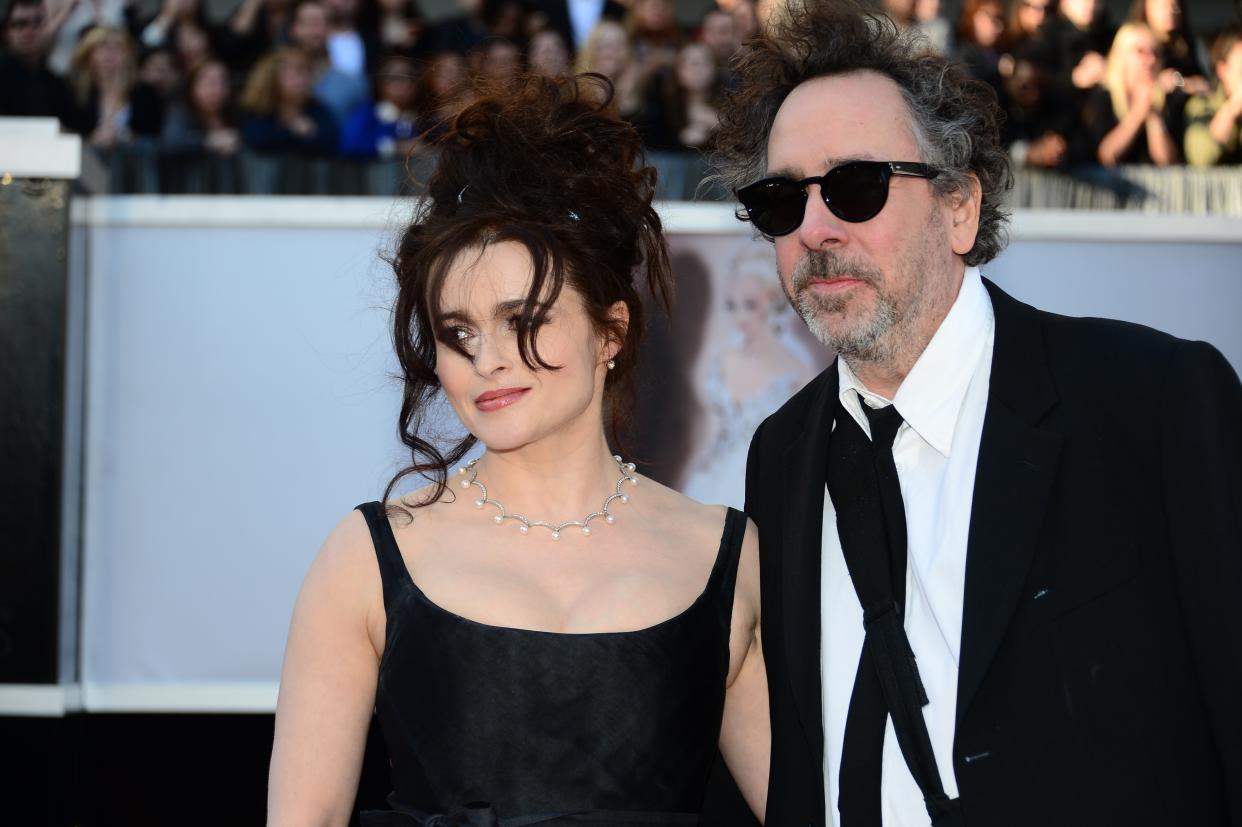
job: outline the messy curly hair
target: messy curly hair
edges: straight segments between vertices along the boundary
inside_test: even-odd
[[[633,374],[644,329],[644,291],[667,311],[671,292],[669,260],[660,220],[652,205],[656,171],[647,165],[639,135],[615,113],[612,85],[602,75],[586,74],[566,79],[525,75],[501,91],[484,94],[458,113],[439,145],[438,163],[413,220],[400,239],[392,262],[399,288],[393,312],[393,340],[405,384],[398,428],[411,460],[387,485],[384,501],[404,477],[420,473],[435,485],[433,496],[421,498],[415,507],[438,500],[445,491],[448,466],[459,462],[478,440],[471,434],[442,451],[424,430],[441,385],[436,374],[436,342],[442,319],[441,295],[450,266],[461,252],[503,242],[521,243],[533,261],[532,281],[515,325],[519,355],[530,370],[557,370],[539,356],[537,337],[551,306],[566,286],[578,293],[597,334],[620,345],[604,387],[605,421],[614,446],[620,441],[619,427],[634,403]],[[609,311],[617,301],[628,307],[628,323],[617,320]]]
[[[765,34],[746,43],[733,66],[739,80],[720,111],[721,121],[710,153],[719,181],[734,190],[765,175],[767,141],[777,110],[794,88],[811,79],[864,71],[877,72],[895,81],[910,112],[910,125],[923,161],[943,171],[930,183],[941,196],[969,190],[971,174],[978,178],[982,192],[979,230],[973,247],[963,258],[970,266],[993,260],[1005,246],[1008,215],[1001,198],[1012,182],[1009,160],[998,139],[1001,114],[995,95],[987,85],[972,79],[961,64],[931,52],[916,30],[900,30],[889,17],[871,11],[854,0],[790,0],[782,11],[769,20]]]

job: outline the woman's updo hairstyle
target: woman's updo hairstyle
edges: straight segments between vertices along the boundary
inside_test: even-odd
[[[399,284],[393,319],[394,344],[405,382],[399,424],[402,442],[411,450],[411,462],[387,484],[385,501],[405,476],[422,473],[437,487],[415,506],[437,501],[445,490],[448,466],[458,463],[477,441],[470,434],[442,452],[423,430],[440,387],[436,371],[436,345],[444,281],[459,253],[504,241],[522,244],[533,263],[533,280],[516,325],[521,360],[532,370],[557,370],[539,356],[537,336],[550,307],[566,284],[577,291],[598,335],[620,345],[605,384],[605,417],[614,446],[619,442],[619,428],[634,403],[633,373],[644,329],[644,291],[667,310],[670,292],[669,262],[658,216],[652,205],[656,172],[646,164],[640,137],[614,110],[612,85],[601,75],[589,74],[566,78],[525,76],[496,93],[482,95],[461,111],[440,141],[438,161],[414,219],[401,238],[392,263]],[[608,311],[619,300],[628,306],[628,325],[612,317]]]

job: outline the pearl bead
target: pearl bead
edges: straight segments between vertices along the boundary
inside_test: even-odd
[[[471,483],[467,480],[462,480],[459,486],[463,489],[468,489]]]
[[[608,514],[605,518],[606,523],[610,524],[614,524],[616,519],[614,515]]]
[[[636,486],[639,482],[638,478],[634,477],[629,477],[629,481],[632,486]]]
[[[582,534],[588,537],[591,533],[591,529],[588,527],[584,526],[583,528],[582,526]]]
[[[559,531],[554,531],[551,536],[553,540],[558,540],[560,539],[560,535]]]
[[[628,463],[624,466],[629,472],[633,472],[637,469],[635,463]]]
[[[613,460],[618,463],[622,463],[622,457],[618,455],[613,455]]]
[[[502,523],[503,521],[503,516],[498,514],[493,517],[494,522],[498,524]]]
[[[485,503],[484,500],[478,499],[480,500],[475,500],[474,505],[477,509],[482,509]]]
[[[529,533],[529,526],[523,523],[519,525],[519,529],[520,533],[525,534]]]
[[[629,501],[629,496],[624,494],[620,495],[620,497],[621,503],[628,503]]]
[[[467,472],[467,467],[463,466],[458,469],[458,474],[461,475],[465,475]]]

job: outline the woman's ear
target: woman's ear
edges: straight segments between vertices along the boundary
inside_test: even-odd
[[[603,351],[604,361],[615,359],[623,345],[630,319],[630,311],[627,303],[623,301],[616,301],[609,307],[608,314],[611,324],[611,329],[619,332],[621,338],[614,338],[611,331],[604,344]]]

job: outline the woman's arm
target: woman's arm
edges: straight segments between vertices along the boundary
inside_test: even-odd
[[[1136,93],[1126,114],[1103,138],[1098,145],[1097,154],[1099,162],[1106,167],[1116,166],[1121,158],[1130,148],[1141,130],[1145,128],[1149,116],[1154,114],[1151,97],[1153,89],[1149,85]]]
[[[748,521],[738,575],[730,645],[732,656],[720,740],[720,749],[728,767],[744,798],[761,823],[765,818],[770,761],[771,737],[767,682],[761,640],[759,585],[758,534],[754,525]]]
[[[371,640],[383,638],[383,607],[378,570],[367,527],[361,515],[354,511],[335,528],[308,572],[296,602],[283,664],[275,723],[275,737],[269,775],[268,826],[348,825],[353,808],[375,697],[379,657]]]

